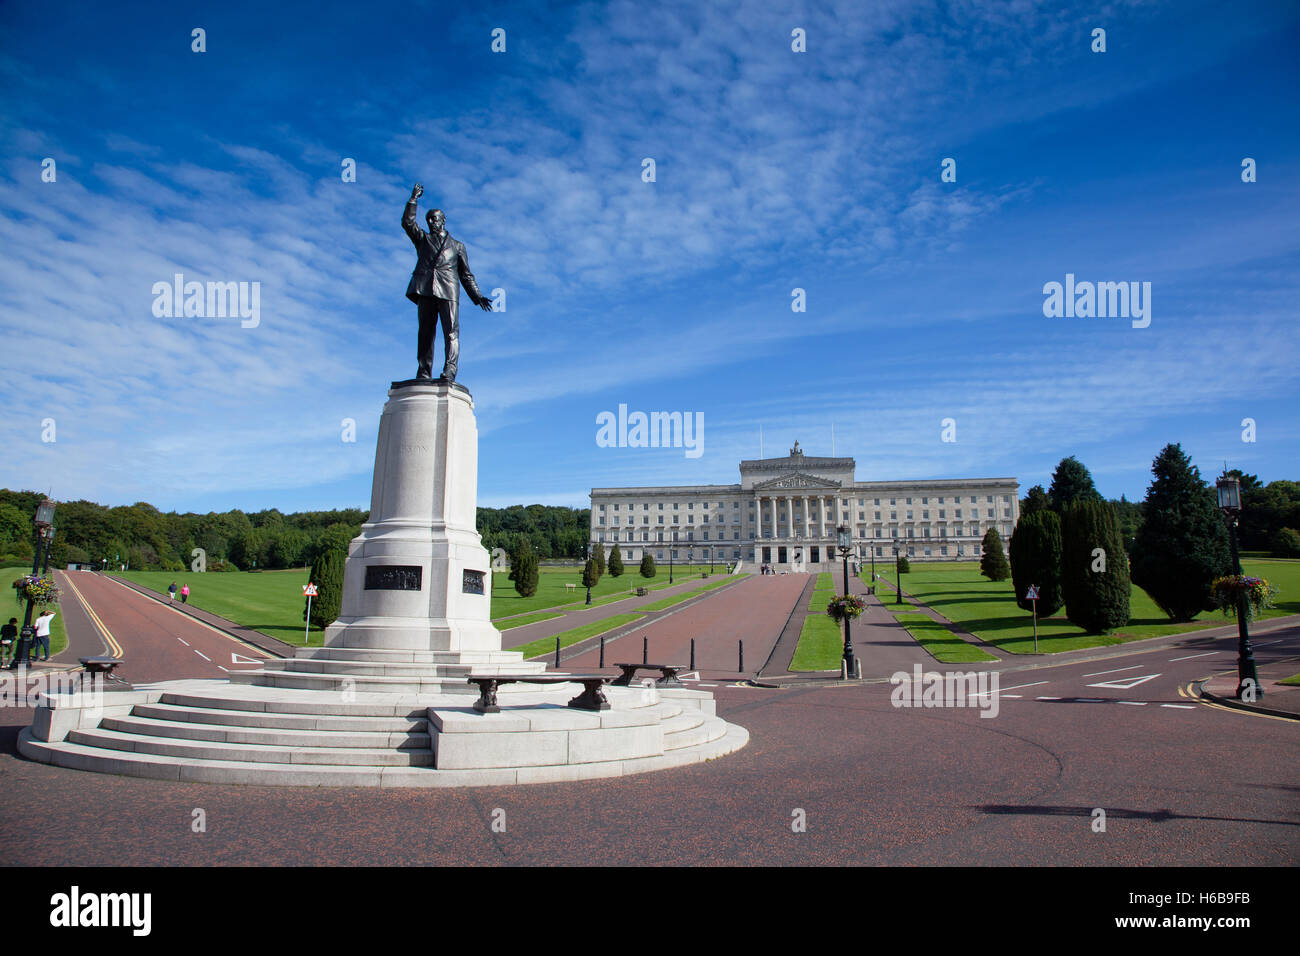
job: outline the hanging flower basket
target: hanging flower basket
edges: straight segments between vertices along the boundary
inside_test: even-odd
[[[860,598],[849,595],[847,596],[838,596],[831,600],[827,606],[826,613],[836,621],[841,622],[846,619],[852,620],[858,618],[863,612],[866,607]]]
[[[1258,617],[1263,610],[1273,606],[1273,599],[1278,592],[1267,580],[1260,577],[1241,575],[1231,575],[1216,578],[1211,585],[1212,599],[1217,607],[1221,608],[1226,616],[1235,613],[1239,594],[1244,594],[1248,620]]]
[[[31,600],[36,606],[43,607],[59,604],[61,594],[53,579],[34,575],[28,575],[17,578],[12,584],[16,592],[16,600],[21,604]]]

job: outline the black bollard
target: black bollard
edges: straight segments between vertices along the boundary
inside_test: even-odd
[[[560,639],[557,635],[556,640],[554,666],[558,668],[560,665],[560,654],[561,644]]]
[[[742,675],[744,672],[744,663],[743,644],[743,640],[738,641],[739,655],[739,671]]]
[[[695,660],[696,660],[695,653],[695,640],[693,637],[690,642],[690,661],[689,670],[693,671],[696,669]]]
[[[604,669],[605,663],[605,639],[603,635],[600,639],[599,660],[599,667]]]
[[[648,637],[643,636],[643,664],[648,664]]]

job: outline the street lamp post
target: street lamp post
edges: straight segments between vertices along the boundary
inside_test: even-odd
[[[1236,611],[1239,637],[1238,646],[1238,664],[1239,682],[1236,694],[1237,699],[1257,699],[1262,693],[1249,636],[1245,589],[1238,588],[1236,600]],[[1238,520],[1241,509],[1240,484],[1238,479],[1225,474],[1216,481],[1219,508],[1224,514],[1229,527],[1231,553],[1235,573],[1240,580],[1243,574],[1239,557],[1237,533]]]
[[[33,578],[42,572],[42,566],[48,568],[50,541],[52,537],[55,508],[55,503],[47,497],[37,507],[33,523],[37,538],[32,571]],[[16,670],[20,663],[26,664],[32,652],[34,630],[31,624],[35,601],[29,596],[26,603],[24,621],[20,631],[19,644],[10,667]]]
[[[584,579],[590,580],[586,573],[586,565],[591,559],[591,544],[589,541],[585,549],[584,570]],[[586,605],[591,605],[592,601],[591,596],[591,584],[586,584]]]
[[[852,550],[851,530],[846,524],[842,524],[837,527],[837,545],[843,564],[843,581],[845,598],[849,596],[848,557]],[[853,678],[856,674],[856,665],[854,653],[851,641],[851,618],[845,613],[844,620],[844,642],[843,657],[846,677]]]
[[[896,604],[902,604],[901,579],[900,563],[899,559],[900,555],[900,543],[898,539],[894,539],[892,543],[896,569]]]
[[[676,550],[670,547],[669,551],[670,553],[670,575],[669,584],[671,585],[673,582],[673,558]]]
[[[874,595],[875,593],[876,576],[875,567],[875,546],[869,542],[868,546],[871,559],[871,580],[870,593]]]

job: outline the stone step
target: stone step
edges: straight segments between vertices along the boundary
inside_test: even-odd
[[[430,766],[434,763],[432,751],[336,747],[303,747],[241,744],[147,736],[108,730],[101,728],[91,730],[73,730],[66,740],[73,744],[111,750],[165,756],[209,760],[229,760],[247,763],[294,764],[374,767],[397,766]]]
[[[365,716],[352,717],[311,714],[285,714],[161,703],[136,705],[131,715],[149,719],[207,724],[228,727],[265,727],[270,729],[339,732],[392,733],[428,733],[427,719],[398,716],[369,717]]]
[[[477,696],[479,692],[477,687],[468,683],[463,677],[426,677],[419,674],[408,677],[337,674],[314,674],[261,670],[257,671],[234,671],[230,673],[230,683],[235,684],[248,684],[265,687],[341,692],[348,690],[357,693],[377,693],[419,695],[462,695]]]
[[[671,734],[666,732],[664,738],[664,747],[665,753],[702,746],[723,737],[727,732],[728,724],[719,718],[706,716],[699,724],[679,730]]]
[[[425,732],[378,732],[272,728],[268,727],[231,726],[183,720],[168,720],[133,715],[124,717],[105,717],[100,724],[101,729],[147,736],[176,738],[227,743],[296,747],[382,749],[431,749],[431,736]]]
[[[200,694],[185,692],[164,692],[160,703],[193,708],[223,710],[236,710],[272,714],[360,717],[375,717],[421,719],[427,718],[427,705],[399,698],[390,703],[372,698],[346,702],[336,698],[325,700],[309,694],[242,698],[234,696],[225,696],[218,693]]]
[[[138,752],[109,750],[69,742],[51,743],[34,739],[30,727],[20,730],[17,748],[26,758],[72,769],[176,781],[256,785],[362,787],[467,787],[567,781],[620,776],[684,766],[721,757],[743,748],[750,738],[746,729],[729,723],[723,736],[703,744],[672,750],[660,756],[574,765],[476,770],[440,770],[430,767],[398,767],[364,768],[356,766],[256,763],[246,761],[181,758]]]
[[[298,658],[265,661],[263,671],[268,671],[314,674],[330,673],[369,676],[403,676],[428,677],[461,681],[476,669],[470,665],[374,661]]]
[[[425,651],[378,648],[320,647],[295,648],[294,659],[319,659],[348,660],[395,663],[464,664],[469,666],[490,665],[520,666],[526,669],[535,666],[524,661],[521,652],[500,650],[454,651]]]
[[[662,720],[660,724],[666,738],[670,735],[687,731],[702,725],[707,719],[705,715],[693,709],[683,709],[680,713]]]

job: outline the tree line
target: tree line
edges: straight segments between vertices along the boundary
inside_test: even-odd
[[[311,565],[329,550],[345,551],[369,515],[361,508],[283,513],[274,508],[249,514],[239,510],[203,514],[164,512],[145,502],[113,508],[84,500],[58,503],[50,567],[63,567],[71,563],[118,566],[125,564],[132,569],[182,571],[192,567],[195,549],[202,549],[207,571],[295,568]],[[589,509],[533,505],[477,509],[478,529],[488,550],[501,546],[510,553],[525,537],[540,558],[577,558],[583,555],[588,536]],[[34,555],[33,517],[43,495],[36,492],[0,489],[0,565],[30,565]]]

